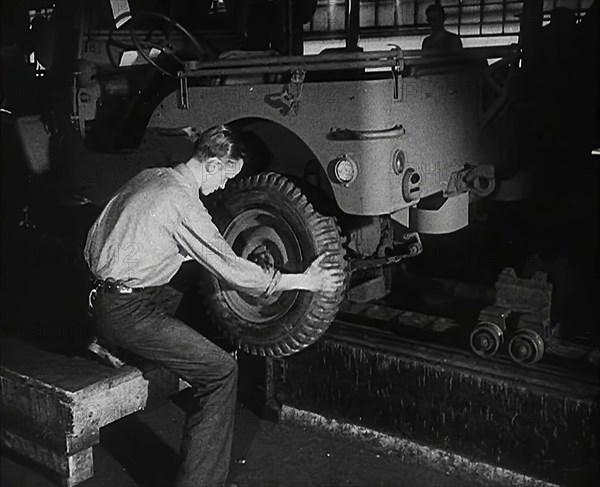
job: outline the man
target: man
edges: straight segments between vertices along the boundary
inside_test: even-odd
[[[431,28],[431,35],[425,38],[422,44],[422,49],[427,50],[437,50],[449,52],[462,50],[463,46],[459,36],[444,29],[444,23],[446,19],[445,11],[441,5],[434,4],[428,6],[426,10],[426,15],[427,21]]]
[[[216,276],[235,288],[251,294],[267,296],[275,292],[296,289],[318,292],[333,292],[341,283],[342,275],[320,267],[325,255],[318,257],[303,274],[282,274],[275,270],[262,267],[236,255],[218,231],[198,196],[198,191],[207,195],[222,187],[242,170],[243,156],[236,135],[226,126],[217,126],[202,133],[195,144],[194,153],[188,161],[173,168],[148,168],[129,181],[109,202],[90,230],[85,247],[85,259],[98,283],[91,297],[98,334],[110,343],[158,363],[176,373],[192,385],[199,401],[200,410],[187,416],[182,448],[182,462],[176,478],[177,487],[221,486],[227,477],[234,421],[237,377],[237,365],[233,357],[173,316],[178,304],[178,297],[168,283],[185,260],[195,259]]]

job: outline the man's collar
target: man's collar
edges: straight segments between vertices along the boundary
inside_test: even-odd
[[[172,168],[181,175],[189,184],[199,190],[200,185],[194,173],[188,166],[186,163],[181,163]]]

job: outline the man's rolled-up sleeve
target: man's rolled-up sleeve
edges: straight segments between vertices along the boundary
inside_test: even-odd
[[[265,297],[271,294],[275,288],[280,277],[280,273],[274,269],[264,269],[258,265],[242,257],[237,256],[229,244],[219,232],[206,210],[199,211],[188,211],[183,217],[175,231],[175,240],[185,251],[213,274],[235,288],[252,295]]]

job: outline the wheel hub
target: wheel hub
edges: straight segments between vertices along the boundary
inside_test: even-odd
[[[251,208],[234,217],[224,231],[223,235],[237,255],[249,259],[264,268],[268,267],[291,272],[298,272],[302,267],[303,256],[300,245],[290,225],[271,208]],[[287,313],[294,303],[298,295],[298,291],[291,291],[275,293],[266,298],[256,297],[234,290],[230,290],[224,294],[225,299],[232,310],[249,323],[265,325],[272,321],[276,320]]]
[[[523,365],[531,365],[540,360],[544,352],[545,345],[540,335],[532,329],[522,329],[516,333],[509,343],[509,354],[516,363]]]
[[[485,358],[492,357],[497,351],[502,341],[503,335],[502,330],[496,324],[492,323],[482,322],[475,328],[471,334],[470,341],[472,350],[478,355]]]

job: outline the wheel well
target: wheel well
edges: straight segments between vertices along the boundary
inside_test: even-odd
[[[296,133],[284,126],[273,121],[260,118],[244,118],[228,124],[241,132],[245,146],[247,157],[241,175],[247,176],[267,171],[275,172],[284,175],[294,182],[302,190],[318,212],[327,215],[333,215],[339,211],[330,182],[317,157],[311,149]]]

